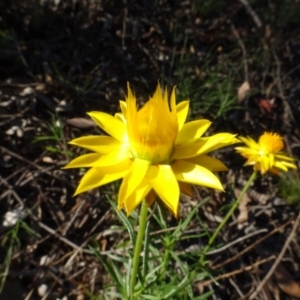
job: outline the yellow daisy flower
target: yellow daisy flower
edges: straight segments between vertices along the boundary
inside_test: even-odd
[[[175,87],[172,91],[169,99],[167,89],[162,93],[159,83],[153,96],[141,109],[137,108],[136,98],[128,85],[128,94],[125,101],[120,101],[121,113],[112,116],[103,112],[92,112],[88,113],[97,125],[110,136],[86,136],[74,139],[69,143],[95,152],[80,156],[68,163],[64,168],[90,168],[82,178],[76,190],[75,195],[111,182],[123,178],[118,197],[118,209],[125,208],[128,215],[146,198],[147,204],[151,205],[158,195],[173,215],[177,217],[179,203],[180,191],[189,195],[192,194],[190,183],[223,190],[220,180],[211,172],[228,170],[220,160],[208,156],[207,152],[238,142],[234,135],[227,133],[221,133],[208,137],[201,137],[211,124],[208,120],[197,120],[184,124],[189,110],[189,101],[184,101],[176,105]]]
[[[261,135],[257,143],[249,137],[239,137],[240,140],[245,143],[249,147],[236,147],[237,152],[247,159],[246,165],[253,165],[255,170],[259,171],[263,174],[270,170],[272,173],[279,174],[280,170],[286,171],[290,168],[297,169],[296,165],[293,163],[294,159],[290,157],[286,154],[280,151],[284,148],[283,138],[279,134],[266,132],[262,135]]]

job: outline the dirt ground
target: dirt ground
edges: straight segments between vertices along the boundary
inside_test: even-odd
[[[300,2],[296,0],[240,0],[148,1],[73,1],[1,0],[0,6],[0,248],[1,277],[7,279],[0,299],[90,299],[89,294],[98,295],[107,280],[100,262],[88,251],[83,251],[92,240],[97,240],[104,250],[113,249],[121,234],[111,228],[118,221],[106,200],[105,193],[114,193],[113,187],[109,187],[72,197],[81,174],[79,170],[60,170],[69,159],[78,155],[80,150],[68,147],[67,142],[75,137],[100,132],[86,116],[87,111],[98,110],[114,113],[118,110],[118,101],[124,98],[128,81],[143,103],[153,92],[158,80],[164,85],[177,86],[179,100],[191,99],[192,112],[190,117],[205,117],[213,121],[211,132],[225,131],[256,137],[266,130],[275,131],[284,136],[287,152],[298,160],[300,156],[300,110]],[[208,279],[201,283],[195,283],[195,292],[201,294],[204,290],[215,289],[213,299],[300,299],[300,244],[298,171],[286,178],[285,184],[281,179],[266,176],[257,180],[245,202],[245,215],[239,210],[220,236],[217,244],[223,244],[225,248],[210,254],[211,263],[209,267],[220,283],[218,287]],[[221,175],[227,189],[234,185],[233,193],[238,194],[251,170],[240,167],[244,161],[228,150],[217,153],[231,170]],[[202,189],[199,195],[210,195],[210,201],[198,211],[208,228],[215,228],[224,213],[220,208],[232,201],[234,194],[219,195]],[[25,224],[12,233],[8,223],[14,217],[23,220]],[[223,106],[225,95],[230,100]]]

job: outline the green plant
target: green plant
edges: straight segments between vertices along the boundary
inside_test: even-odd
[[[281,175],[279,183],[279,187],[280,193],[285,200],[290,204],[300,204],[300,178],[298,172],[289,172]]]
[[[233,72],[225,75],[221,73],[221,68],[213,69],[215,70],[205,71],[205,78],[202,83],[198,76],[193,75],[191,69],[180,65],[176,74],[180,83],[179,96],[183,99],[190,99],[193,110],[193,115],[211,115],[217,118],[225,115],[229,110],[239,109],[239,105],[237,103],[237,97],[235,79],[236,75]]]
[[[103,81],[98,82],[94,80],[95,78],[95,73],[97,73],[102,67],[103,69],[103,64],[101,63],[98,64],[91,70],[86,74],[82,75],[78,78],[75,80],[79,82],[78,83],[74,82],[74,79],[68,78],[62,71],[58,66],[53,63],[52,62],[51,67],[53,71],[53,75],[58,81],[62,87],[70,92],[75,94],[77,97],[83,96],[92,91],[96,89],[99,90],[103,89],[106,86],[107,82]]]
[[[193,285],[193,280],[200,278],[205,278],[208,274],[206,270],[197,268],[197,258],[199,257],[201,250],[193,252],[187,252],[182,248],[185,243],[184,241],[198,240],[204,233],[198,233],[190,234],[186,233],[192,219],[196,217],[199,208],[207,201],[203,201],[194,208],[185,219],[180,221],[178,225],[174,228],[169,228],[164,215],[163,206],[158,205],[150,213],[152,217],[147,223],[145,236],[146,236],[145,242],[142,251],[142,266],[138,274],[140,279],[136,287],[135,299],[147,299],[151,300],[166,299],[192,299],[203,300],[208,298],[214,291],[210,291],[200,296],[196,294]],[[128,287],[130,279],[133,254],[131,250],[126,251],[121,255],[102,254],[96,245],[90,248],[95,254],[110,275],[112,280],[105,288],[101,297],[92,299],[111,299],[113,296],[116,299],[130,299]],[[123,211],[118,210],[114,200],[108,199],[119,217],[125,229],[127,230],[129,238],[127,245],[131,245],[135,242],[136,234],[134,230],[138,213],[134,213],[128,218]],[[153,227],[158,227],[157,231],[153,231]],[[124,241],[120,247],[124,249]],[[117,287],[117,293],[112,287]]]
[[[46,123],[47,131],[46,135],[43,135],[37,136],[33,139],[33,143],[41,142],[43,143],[45,148],[48,152],[55,153],[63,154],[70,158],[74,155],[71,151],[66,150],[67,146],[67,144],[64,138],[64,133],[62,123],[59,118],[58,116],[52,115],[51,120],[51,122]]]
[[[20,219],[1,237],[1,247],[5,249],[5,257],[3,261],[3,263],[0,269],[0,295],[2,291],[5,284],[6,278],[9,272],[10,265],[12,260],[13,253],[17,251],[21,248],[21,244],[19,236],[20,235],[20,231],[23,230],[28,234],[34,236],[38,236],[39,238],[39,235],[28,226],[27,223]]]

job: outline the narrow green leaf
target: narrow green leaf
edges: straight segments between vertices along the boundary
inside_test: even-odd
[[[107,262],[101,253],[93,247],[89,245],[89,248],[101,262],[105,268],[108,273],[109,273],[116,284],[117,287],[121,290],[123,290],[123,288],[116,273],[115,272],[114,268],[112,266],[114,265],[112,261],[111,264]]]
[[[128,232],[132,245],[135,245],[135,236],[134,229],[131,223],[128,218],[124,213],[123,211],[118,210],[116,203],[108,197],[107,198],[113,208],[117,214],[119,218],[123,224],[126,228]]]
[[[214,291],[210,291],[206,292],[206,293],[192,299],[195,300],[203,300],[207,299],[212,295]]]
[[[177,294],[185,288],[191,283],[191,280],[187,277],[185,277],[180,283],[175,286],[168,287],[166,291],[165,291],[161,297],[161,299],[168,300],[166,299],[170,299],[170,297],[172,297]]]
[[[172,234],[172,235],[175,239],[179,239],[179,238],[181,234],[186,228],[190,222],[195,213],[198,209],[201,206],[209,199],[205,199],[207,200],[202,201],[197,205],[196,205],[187,217],[183,222],[179,224],[175,231]]]

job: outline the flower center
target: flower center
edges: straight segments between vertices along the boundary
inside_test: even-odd
[[[258,143],[259,143],[261,149],[260,153],[262,154],[260,155],[272,153],[276,153],[280,152],[283,148],[284,146],[283,141],[281,136],[275,133],[269,133],[265,132],[259,139]]]
[[[163,111],[154,105],[153,101],[149,100],[141,110],[137,114],[136,134],[134,138],[130,140],[131,150],[134,157],[151,161],[151,164],[168,163],[174,148],[174,144],[178,133],[177,124],[174,124],[166,114],[170,114],[170,111]]]
[[[153,164],[162,164],[169,163],[174,147],[178,132],[178,123],[176,111],[175,91],[173,89],[171,96],[171,102],[169,106],[167,91],[162,94],[159,84],[155,93],[145,105],[139,110],[137,110],[135,97],[131,95],[127,98],[127,126],[131,152],[134,157],[150,161]]]

